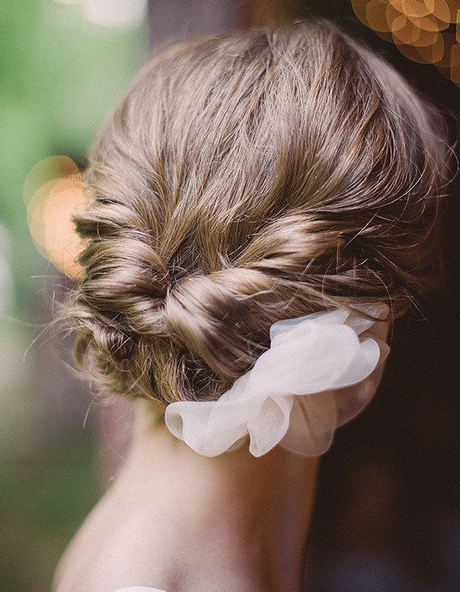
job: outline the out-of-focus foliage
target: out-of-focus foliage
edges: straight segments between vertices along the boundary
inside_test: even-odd
[[[24,189],[24,182],[30,170],[47,157],[62,154],[68,156],[83,167],[88,146],[106,114],[124,92],[133,74],[145,58],[147,38],[145,12],[146,2],[121,0],[99,3],[92,0],[2,0],[0,8],[0,512],[2,519],[0,542],[0,590],[11,592],[44,592],[49,590],[51,574],[66,542],[98,495],[90,443],[95,438],[82,430],[90,400],[84,390],[77,385],[53,351],[62,347],[48,341],[53,332],[48,329],[35,341],[52,319],[52,295],[60,291],[61,275],[34,249],[27,226],[26,206],[32,195]]]

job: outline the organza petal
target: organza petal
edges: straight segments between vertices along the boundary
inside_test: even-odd
[[[259,391],[267,388],[267,378],[270,391],[279,394],[301,394],[307,392],[317,392],[326,388],[333,384],[341,382],[341,377],[349,367],[361,347],[358,336],[351,328],[344,325],[327,325],[319,326],[312,322],[304,321],[301,325],[292,330],[292,339],[284,340],[279,344],[275,338],[269,350],[263,353],[256,362],[248,382],[248,388],[252,391]]]
[[[305,397],[296,397],[291,412],[289,430],[280,442],[281,446],[289,451],[308,456],[317,456],[323,453],[330,447],[337,424],[337,410],[335,400],[330,391]]]
[[[215,402],[178,402],[168,406],[165,415],[166,424],[173,435],[182,440],[191,448],[203,456],[216,456],[226,451],[247,434],[247,422],[243,417],[237,422],[227,422],[224,430],[212,420],[212,416],[216,417],[215,408]],[[217,417],[221,419],[220,413],[224,414],[228,411],[233,411],[231,401],[219,407],[219,413]]]
[[[293,397],[282,397],[275,399],[269,397],[264,400],[259,413],[256,417],[248,421],[248,431],[250,438],[250,442],[249,451],[256,457],[262,456],[275,446],[281,439],[288,430],[290,417],[293,401]]]

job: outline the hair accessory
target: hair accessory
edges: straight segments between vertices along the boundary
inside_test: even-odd
[[[216,456],[241,444],[248,434],[250,439],[249,451],[258,458],[278,444],[289,450],[303,455],[314,456],[322,454],[331,445],[335,429],[357,415],[368,403],[377,389],[389,348],[385,342],[388,308],[384,303],[359,307],[360,311],[380,320],[376,321],[344,309],[315,313],[300,318],[275,322],[270,331],[271,347],[259,357],[251,370],[236,380],[232,387],[216,401],[190,402],[174,402],[167,407],[165,419],[169,430],[202,456]]]

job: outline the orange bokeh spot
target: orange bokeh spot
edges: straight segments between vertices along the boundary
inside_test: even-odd
[[[408,45],[412,45],[418,48],[427,47],[436,44],[441,34],[437,31],[427,31],[416,26],[409,18],[406,27],[395,31],[394,36],[397,41]]]
[[[413,22],[406,17],[402,15],[393,20],[396,26],[392,32],[393,38],[395,43],[398,44],[402,43],[408,45],[416,45],[419,41],[421,34],[421,30],[415,26]]]
[[[457,43],[451,47],[451,57],[450,61],[451,65],[450,70],[450,76],[452,81],[458,85],[460,85],[460,44]]]
[[[456,68],[460,67],[460,43],[456,43],[452,45],[451,50],[451,57],[450,61],[451,67]]]
[[[44,184],[62,177],[79,173],[79,169],[75,162],[69,157],[65,155],[55,155],[41,160],[30,170],[24,182],[23,191],[24,199],[26,206],[32,197]]]
[[[425,31],[432,32],[438,32],[447,28],[450,24],[439,20],[432,15],[428,15],[423,17],[408,17],[413,21],[416,26]]]
[[[380,0],[370,0],[366,7],[366,16],[367,26],[371,27],[374,31],[384,33],[391,33],[392,29],[393,19],[388,14],[388,3]]]
[[[369,26],[366,13],[368,2],[368,0],[351,0],[351,4],[354,12],[358,19],[362,22],[367,26]]]
[[[431,10],[431,14],[444,23],[449,24],[452,22],[452,12],[450,6],[446,0],[425,0],[426,4],[430,6]],[[457,0],[454,1],[457,2]]]
[[[451,10],[447,1],[445,0],[388,0],[389,3],[402,14],[404,14],[409,18],[418,18],[416,19],[427,17],[435,18],[445,24],[449,24],[451,21]]]
[[[455,23],[460,23],[460,15],[459,4],[458,0],[446,0],[446,1],[449,6],[451,15],[450,22]]]
[[[413,22],[418,28],[428,31],[437,32],[446,29],[450,23],[438,18],[436,14],[427,7],[428,2],[422,3],[418,1],[414,4],[407,4],[407,0],[389,0],[388,9],[393,8],[399,15],[403,15]],[[447,17],[450,18],[450,12],[446,4],[447,12]],[[387,17],[390,24],[391,24],[389,11],[387,11]],[[420,10],[414,10],[417,6]],[[423,4],[424,10],[420,9]],[[394,25],[391,29],[394,30]],[[441,11],[442,13],[446,11]]]
[[[438,32],[448,28],[449,24],[451,24],[440,20],[431,14],[427,16],[415,17],[409,17],[416,25],[425,31],[430,31],[434,33],[438,33]]]
[[[436,41],[432,45],[425,47],[418,47],[419,54],[425,56],[428,63],[436,64],[441,61],[444,55],[445,51],[445,45],[443,36],[439,33]]]
[[[416,17],[418,18],[429,15],[430,11],[426,4],[423,0],[389,0],[389,3],[399,12],[404,15],[408,17]]]
[[[445,51],[445,44],[442,35],[438,34],[436,42],[430,45],[422,46],[417,46],[401,44],[398,44],[398,49],[407,57],[413,61],[420,63],[433,64],[439,63],[443,59]]]
[[[44,183],[33,195],[28,204],[28,221],[31,234],[38,249],[44,257],[50,260],[57,269],[75,279],[80,279],[82,272],[80,265],[75,261],[83,246],[82,241],[75,231],[72,220],[72,216],[87,203],[87,200],[79,173]]]

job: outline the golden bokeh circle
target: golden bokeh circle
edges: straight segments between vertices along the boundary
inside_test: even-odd
[[[429,15],[430,11],[426,4],[423,0],[389,0],[389,4],[390,4],[399,12],[409,17],[418,17],[418,18]]]
[[[47,259],[52,262],[57,269],[71,277],[77,279],[81,278],[81,267],[76,261],[76,257],[81,250],[83,245],[82,241],[75,231],[72,219],[73,215],[86,206],[88,200],[78,166],[67,156],[53,156],[39,162],[32,168],[27,177],[24,186],[24,198],[27,208],[27,218],[30,232],[38,251]]]
[[[449,76],[454,83],[460,86],[460,9],[457,0],[350,0],[357,18],[387,41],[392,41],[402,53],[414,62],[435,64],[443,74]],[[451,25],[456,24],[456,33],[452,34]]]
[[[388,17],[388,5],[385,1],[379,0],[370,0],[367,5],[365,13],[367,25],[377,32],[388,33],[392,32],[393,19]]]

